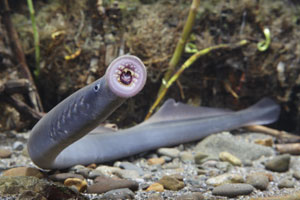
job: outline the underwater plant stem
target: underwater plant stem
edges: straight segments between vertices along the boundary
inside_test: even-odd
[[[36,64],[34,74],[37,78],[39,76],[40,70],[40,55],[39,38],[39,34],[38,32],[36,23],[35,18],[35,13],[33,5],[32,0],[27,0],[28,8],[29,8],[30,16],[32,24],[34,40],[35,54],[35,58]]]
[[[166,82],[164,87],[161,92],[158,96],[153,105],[152,105],[145,118],[145,120],[149,118],[152,114],[155,109],[159,104],[167,92],[169,87],[176,81],[183,72],[186,69],[192,65],[198,58],[207,54],[211,52],[212,51],[219,49],[230,49],[240,47],[245,45],[249,43],[248,42],[247,40],[241,40],[241,41],[235,44],[221,44],[214,46],[209,47],[199,51],[194,54],[187,60],[184,63],[170,79]]]
[[[157,96],[159,96],[162,91],[165,87],[164,82],[168,81],[175,69],[180,59],[186,43],[190,35],[192,28],[193,27],[197,12],[197,10],[200,4],[200,0],[193,0],[192,5],[191,5],[187,20],[184,27],[181,37],[178,42],[176,48],[172,57],[168,65],[168,68],[164,75],[164,77]]]
[[[21,71],[22,76],[26,78],[30,81],[31,87],[31,89],[28,94],[31,102],[33,106],[36,111],[43,112],[43,108],[40,97],[38,93],[37,88],[35,84],[31,73],[26,62],[26,58],[22,49],[18,34],[15,29],[12,22],[10,15],[11,11],[9,5],[8,0],[0,0],[0,7],[3,24],[4,24],[7,30],[12,50],[16,59],[19,64]]]

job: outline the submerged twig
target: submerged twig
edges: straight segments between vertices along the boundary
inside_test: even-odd
[[[226,49],[230,48],[230,49],[242,46],[248,44],[248,42],[247,40],[243,40],[235,44],[222,44],[206,48],[202,50],[201,50],[194,54],[187,60],[184,63],[176,73],[171,77],[169,81],[164,83],[166,85],[165,86],[162,91],[159,95],[150,109],[145,119],[148,119],[152,114],[155,109],[159,104],[167,92],[169,87],[177,80],[184,70],[190,66],[192,64],[200,57],[209,53],[212,51],[220,49]]]
[[[291,143],[289,144],[276,144],[275,149],[276,147],[276,150],[282,154],[289,153],[287,154],[300,155],[300,143]]]
[[[192,28],[193,27],[197,12],[197,10],[200,4],[200,0],[193,0],[192,4],[190,8],[189,14],[182,33],[181,37],[178,42],[176,48],[172,57],[168,65],[168,68],[164,75],[164,77],[157,96],[159,96],[165,87],[164,82],[167,82],[170,78],[174,71],[180,59],[186,43],[190,35]]]
[[[10,10],[8,2],[8,0],[0,0],[0,8],[2,8],[2,12],[3,22],[6,27],[11,45],[12,49],[17,60],[18,61],[21,68],[21,72],[23,76],[29,80],[31,84],[31,88],[29,93],[29,97],[33,106],[36,111],[41,112],[43,111],[43,109],[41,101],[34,82],[33,78],[29,69],[26,63],[26,59],[20,43],[18,35],[16,31],[13,26],[10,16]]]
[[[251,131],[264,133],[275,137],[283,142],[295,142],[300,141],[300,136],[297,136],[287,132],[283,131],[281,131],[267,127],[259,125],[252,125],[254,126],[249,126],[245,128]]]

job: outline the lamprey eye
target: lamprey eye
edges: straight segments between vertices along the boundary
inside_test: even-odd
[[[100,83],[97,83],[94,87],[94,91],[97,92],[99,91],[100,87]]]
[[[141,60],[138,58],[134,56],[125,55],[118,58],[111,63],[107,71],[105,72],[109,75],[105,76],[108,77],[107,80],[109,87],[116,95],[127,98],[133,96],[139,92],[143,87],[145,83],[147,74],[146,69]]]

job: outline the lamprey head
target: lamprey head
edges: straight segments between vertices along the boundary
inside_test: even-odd
[[[110,64],[107,70],[105,75],[108,85],[113,92],[118,96],[126,98],[131,97],[137,94],[144,86],[146,81],[147,75],[146,69],[144,65],[140,59],[134,56],[126,55],[117,58]]]

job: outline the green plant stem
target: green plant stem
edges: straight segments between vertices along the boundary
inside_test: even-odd
[[[37,78],[39,76],[40,70],[40,55],[39,38],[39,34],[38,32],[36,23],[35,18],[35,13],[33,5],[32,0],[27,0],[28,8],[29,8],[30,16],[32,24],[34,40],[35,54],[35,58],[36,64],[34,74]]]
[[[164,75],[164,77],[158,93],[158,97],[162,91],[165,87],[164,83],[169,80],[175,69],[175,68],[179,62],[180,59],[186,43],[190,35],[192,28],[193,27],[197,12],[197,10],[200,4],[200,0],[193,0],[192,4],[189,11],[188,17],[183,30],[181,37],[178,42],[176,48],[172,57],[168,65],[168,68]]]
[[[241,40],[241,41],[235,44],[222,44],[206,48],[197,52],[194,54],[187,60],[184,63],[177,71],[169,80],[169,81],[165,83],[165,86],[162,91],[157,98],[154,103],[151,107],[146,117],[145,116],[145,120],[149,118],[152,114],[155,109],[159,104],[166,94],[168,90],[168,89],[179,77],[183,72],[186,69],[194,63],[198,58],[207,54],[211,52],[212,51],[220,49],[231,49],[243,46],[249,43],[248,42],[247,40]]]

